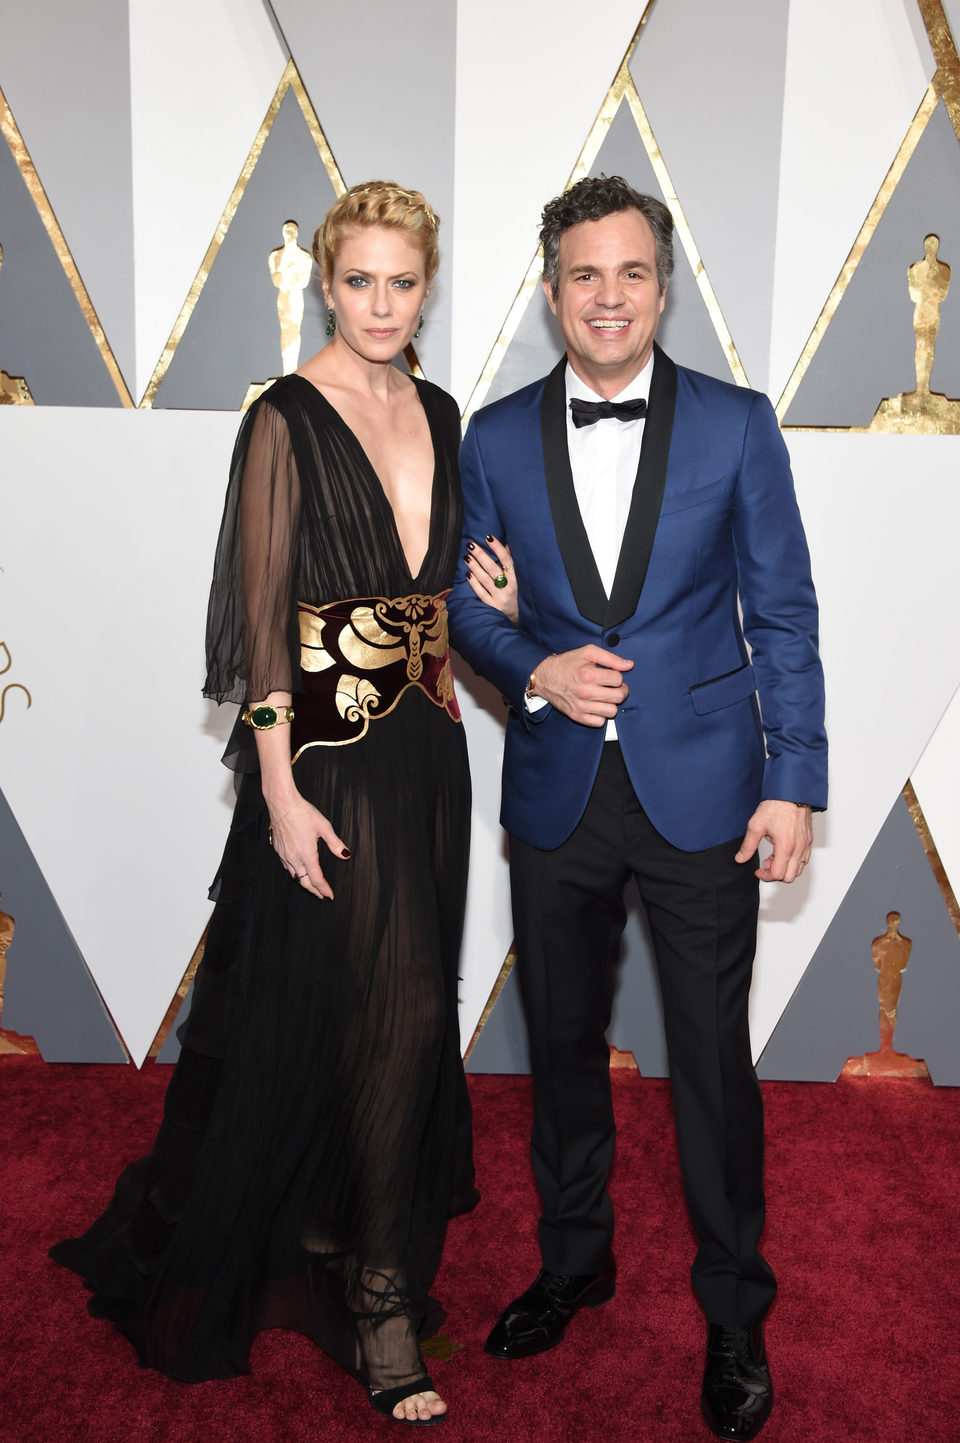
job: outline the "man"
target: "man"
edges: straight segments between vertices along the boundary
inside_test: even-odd
[[[461,454],[468,544],[499,538],[511,547],[519,589],[519,623],[484,603],[462,570],[449,602],[454,645],[509,701],[501,819],[509,833],[518,970],[529,1031],[535,1102],[532,1160],[543,1206],[539,1229],[543,1269],[531,1287],[505,1310],[486,1343],[493,1356],[518,1359],[554,1346],[579,1308],[605,1303],[614,1293],[613,1217],[606,1187],[614,1136],[606,1039],[628,878],[635,876],[649,919],[663,996],[675,1117],[686,1197],[699,1243],[691,1279],[709,1326],[701,1410],[719,1437],[750,1439],[763,1425],[773,1401],[761,1327],[776,1284],[757,1248],[763,1222],[761,1099],[750,1050],[746,1007],[755,950],[759,880],[791,882],[803,871],[812,845],[811,811],[826,804],[826,750],[815,594],[786,451],[766,398],[674,365],[654,342],[672,266],[672,220],[666,206],[614,177],[583,180],[543,211],[544,289],[566,342],[566,357],[548,377],[480,411],[470,423]],[[773,851],[760,865],[758,846],[766,837]]]

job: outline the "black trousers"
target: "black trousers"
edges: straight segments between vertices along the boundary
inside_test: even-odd
[[[613,1211],[606,1185],[615,1143],[607,1042],[619,946],[625,922],[624,888],[633,874],[648,916],[661,985],[676,1129],[687,1204],[699,1244],[690,1278],[708,1321],[746,1327],[761,1321],[775,1294],[774,1274],[757,1250],[764,1219],[762,1102],[750,1050],[747,1007],[756,943],[759,886],[754,867],[733,861],[741,838],[701,852],[685,853],[672,846],[653,828],[635,797],[617,743],[605,743],[599,772],[586,811],[572,836],[556,850],[542,851],[511,837],[511,875],[518,972],[529,1031],[535,1100],[532,1159],[541,1199],[540,1242],[544,1268],[560,1274],[590,1274],[606,1265],[613,1241]]]

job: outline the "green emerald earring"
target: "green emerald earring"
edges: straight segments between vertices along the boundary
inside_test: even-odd
[[[421,332],[424,322],[424,317],[422,312],[420,315],[417,329],[414,334],[414,340],[420,337]]]
[[[335,312],[332,308],[329,312],[325,330],[326,336],[331,337],[335,334],[336,328],[336,317]]]

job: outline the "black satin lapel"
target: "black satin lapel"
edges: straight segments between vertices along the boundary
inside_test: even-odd
[[[552,517],[561,555],[579,611],[587,619],[602,625],[608,603],[602,582],[583,522],[574,487],[567,443],[565,374],[566,360],[565,356],[547,377],[541,404],[541,432],[546,482]]]
[[[610,627],[621,623],[636,611],[648,567],[664,493],[677,392],[677,370],[675,364],[657,347],[639,464],[610,600],[604,609],[604,626]]]

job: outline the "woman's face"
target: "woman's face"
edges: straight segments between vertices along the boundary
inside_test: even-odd
[[[336,311],[337,338],[365,360],[390,362],[413,338],[428,291],[423,254],[400,229],[382,226],[355,227],[345,233],[336,257],[331,282],[323,287],[327,304]]]

